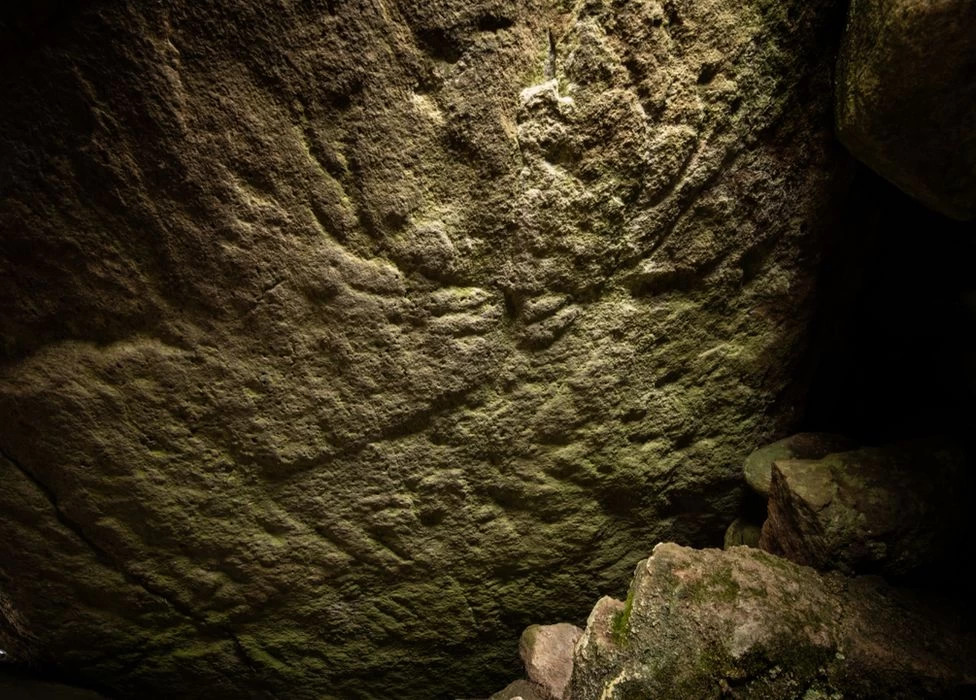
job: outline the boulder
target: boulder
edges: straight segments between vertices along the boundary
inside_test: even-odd
[[[658,544],[651,557],[638,565],[626,602],[604,597],[594,608],[577,649],[572,682],[573,700],[623,700],[627,698],[837,698],[841,697],[901,699],[970,697],[976,689],[976,661],[971,654],[976,639],[960,620],[958,610],[947,609],[893,588],[877,577],[849,579],[838,574],[823,575],[757,549],[697,550],[672,544]]]
[[[833,139],[830,84],[837,0],[586,0],[209,0],[44,2],[52,10],[3,24],[0,52],[0,509],[0,647],[37,670],[54,669],[123,697],[466,698],[509,677],[507,645],[532,619],[567,619],[587,606],[595,586],[622,585],[649,538],[710,542],[735,515],[743,456],[794,421],[825,238],[835,227],[850,161]]]
[[[753,490],[761,496],[768,497],[770,493],[771,469],[774,461],[784,459],[818,459],[831,453],[854,449],[857,445],[850,439],[840,435],[825,433],[808,432],[793,435],[763,447],[751,453],[747,458],[744,465],[745,480]]]
[[[574,648],[582,633],[582,629],[567,623],[543,626],[533,625],[524,630],[520,640],[519,651],[529,680],[541,687],[547,700],[569,700],[567,694],[572,673]]]
[[[976,217],[976,91],[976,6],[969,0],[857,0],[851,4],[838,65],[836,110],[837,134],[855,156],[910,195],[947,216],[964,220]]]
[[[796,562],[820,569],[836,569],[849,573],[875,573],[901,577],[945,560],[963,535],[967,505],[965,495],[965,462],[960,452],[948,446],[925,442],[899,444],[832,454],[820,460],[782,460],[775,462],[767,519],[763,527],[760,546]]]

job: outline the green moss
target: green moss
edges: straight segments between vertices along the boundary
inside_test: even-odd
[[[634,599],[634,586],[631,584],[625,603],[624,608],[614,614],[611,626],[611,637],[616,644],[622,644],[626,643],[626,633],[633,607]]]
[[[709,577],[688,584],[679,595],[697,603],[708,601],[718,601],[730,603],[736,600],[740,591],[740,586],[733,576],[732,567],[725,567]]]

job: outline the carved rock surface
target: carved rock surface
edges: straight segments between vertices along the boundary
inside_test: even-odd
[[[976,5],[968,0],[855,0],[851,5],[839,61],[837,87],[837,128],[840,138],[856,157],[922,203],[951,217],[966,220],[976,217],[976,98]]]
[[[576,653],[572,686],[573,700],[623,700],[627,698],[742,698],[760,700],[775,698],[884,698],[901,699],[970,697],[976,689],[976,666],[971,651],[976,640],[959,619],[960,608],[943,607],[894,589],[875,576],[851,579],[836,574],[824,575],[756,549],[741,546],[727,550],[696,550],[668,543],[656,546],[652,556],[638,565],[626,603],[605,597],[594,608]]]
[[[838,569],[847,573],[874,573],[900,577],[940,562],[954,553],[964,530],[967,509],[965,463],[958,449],[936,443],[920,442],[836,453],[819,460],[785,460],[774,462],[768,517],[763,526],[760,546],[798,563],[821,569]]]
[[[577,616],[600,591],[621,585],[649,539],[714,540],[737,508],[742,460],[750,448],[787,429],[803,387],[794,382],[807,333],[820,245],[840,195],[846,156],[832,145],[829,83],[839,3],[829,0],[585,0],[271,0],[45,3],[54,13],[20,17],[0,54],[0,482],[0,644],[17,661],[103,686],[124,697],[243,698],[471,697],[516,674],[506,643],[531,621]]]

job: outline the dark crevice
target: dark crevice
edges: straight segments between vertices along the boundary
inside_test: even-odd
[[[511,28],[516,23],[510,18],[489,13],[480,17],[477,21],[477,29],[482,32],[495,32]]]
[[[700,287],[702,282],[702,276],[692,268],[678,268],[673,270],[663,271],[639,279],[630,285],[630,294],[636,298],[652,297],[671,292],[677,292],[688,293]]]
[[[697,80],[697,85],[706,85],[712,82],[718,74],[720,70],[720,65],[717,63],[706,63],[701,66]]]
[[[502,291],[504,302],[504,306],[508,320],[514,320],[519,314],[521,306],[521,302],[514,293],[508,290],[504,290]]]
[[[753,245],[744,252],[739,261],[739,266],[742,271],[742,284],[745,285],[757,277],[762,270],[766,261],[775,249],[780,239],[780,235],[777,235]]]
[[[970,268],[976,249],[976,224],[954,222],[925,208],[863,166],[857,172],[844,223],[822,265],[821,297],[814,331],[819,341],[810,349],[817,367],[801,427],[848,434],[864,443],[879,444],[918,435],[940,433],[957,436],[976,450],[972,434],[976,388],[976,364],[969,349],[976,321],[976,291]]]
[[[325,96],[325,102],[339,111],[347,111],[353,104],[354,98],[362,93],[365,88],[365,82],[360,78],[353,78],[346,85],[342,85],[340,89],[328,90],[323,91]]]
[[[663,5],[663,8],[669,27],[675,28],[679,28],[683,25],[683,21],[679,13],[674,0],[666,0]]]
[[[418,41],[425,52],[433,58],[452,64],[459,62],[464,50],[456,38],[446,30],[440,28],[420,29],[416,34]]]
[[[660,388],[664,386],[678,382],[687,372],[687,369],[683,367],[679,367],[666,373],[656,380],[654,384],[655,388]]]

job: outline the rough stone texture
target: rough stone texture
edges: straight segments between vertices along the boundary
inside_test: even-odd
[[[819,248],[840,190],[828,102],[837,4],[832,0],[679,0],[656,1],[373,0],[116,0],[68,4],[3,50],[0,79],[0,481],[0,642],[18,661],[101,682],[125,697],[403,698],[477,695],[517,672],[506,642],[533,620],[571,618],[600,592],[619,588],[649,540],[717,541],[741,498],[739,469],[749,448],[787,430],[795,411]]]
[[[968,0],[855,0],[851,5],[839,61],[836,112],[838,134],[854,155],[912,196],[950,217],[966,220],[976,216],[976,4]]]
[[[868,448],[830,455],[821,460],[788,460],[775,462],[767,519],[763,526],[760,546],[798,563],[824,569],[902,576],[930,566],[952,554],[964,530],[969,503],[966,497],[965,462],[959,450],[933,443],[908,443],[879,448]]]
[[[758,547],[760,539],[762,525],[750,522],[742,518],[738,518],[727,528],[724,538],[723,548],[728,549],[734,546],[743,546]]]
[[[559,623],[554,625],[533,625],[525,629],[520,639],[519,651],[529,680],[542,688],[546,697],[552,700],[568,700],[567,694],[572,673],[574,648],[583,630],[569,623]]]
[[[751,453],[744,463],[745,480],[758,495],[768,497],[770,493],[771,472],[774,461],[786,459],[819,459],[833,452],[847,451],[859,447],[854,441],[843,436],[829,433],[799,433],[765,446]]]
[[[572,685],[573,700],[621,700],[633,698],[738,698],[763,700],[774,698],[963,698],[976,692],[976,663],[971,654],[976,640],[960,621],[959,611],[941,607],[891,588],[879,578],[848,579],[838,574],[825,576],[759,550],[741,546],[727,551],[699,550],[661,543],[648,560],[639,563],[626,603],[604,597],[593,610],[577,650]]]

